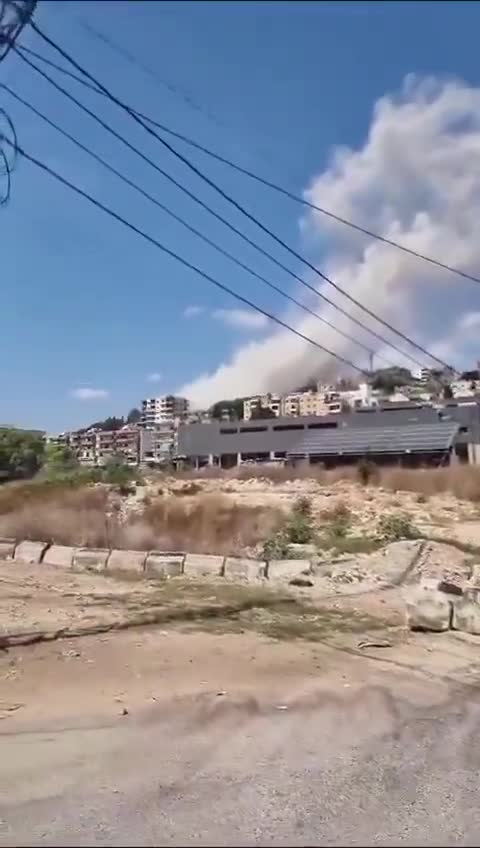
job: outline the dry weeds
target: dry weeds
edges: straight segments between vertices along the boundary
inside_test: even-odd
[[[279,527],[284,516],[279,509],[235,504],[224,495],[212,495],[206,494],[180,499],[174,495],[167,495],[148,500],[141,515],[133,515],[125,522],[120,519],[118,499],[110,497],[106,487],[88,487],[77,489],[28,484],[5,487],[0,494],[0,536],[22,539],[36,539],[68,545],[141,549],[185,550],[201,553],[238,554],[262,541]]]
[[[395,491],[410,491],[426,497],[438,494],[449,493],[460,499],[476,502],[480,502],[480,467],[462,464],[439,468],[407,468],[399,466],[378,467],[377,472],[369,483],[370,488],[380,487]],[[294,467],[271,466],[267,464],[258,466],[247,465],[226,471],[219,468],[204,469],[200,472],[186,471],[179,474],[177,478],[186,480],[231,479],[264,479],[276,483],[280,483],[295,480],[313,480],[324,486],[331,486],[340,481],[360,482],[357,466],[345,466],[327,470],[321,465]]]

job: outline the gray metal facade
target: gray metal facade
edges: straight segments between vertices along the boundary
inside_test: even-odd
[[[447,404],[440,410],[427,407],[388,408],[374,411],[359,411],[346,414],[333,414],[324,416],[290,417],[248,421],[195,423],[180,426],[178,438],[178,454],[192,458],[212,455],[268,453],[287,453],[305,436],[312,432],[322,436],[333,432],[361,428],[377,428],[402,427],[451,421],[460,425],[457,442],[480,444],[480,405],[476,403],[463,406]]]
[[[303,438],[288,451],[288,457],[329,456],[340,456],[389,455],[447,453],[450,449],[459,429],[459,424],[450,422],[433,422],[424,424],[416,424],[392,427],[344,428],[322,431],[307,431]]]

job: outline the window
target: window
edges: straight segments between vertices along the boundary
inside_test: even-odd
[[[264,432],[268,430],[268,427],[264,426],[252,426],[250,427],[241,427],[240,429],[240,433],[259,432]]]
[[[220,434],[234,434],[238,433],[237,428],[220,428]]]
[[[468,427],[466,426],[460,426],[459,431],[461,433],[467,433],[468,431]]]
[[[338,423],[336,422],[319,422],[317,423],[309,424],[307,429],[333,429],[338,427]]]
[[[287,424],[289,425],[277,425],[272,428],[275,431],[284,431],[305,430],[304,425]]]

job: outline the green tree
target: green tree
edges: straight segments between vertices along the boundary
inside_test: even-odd
[[[261,407],[256,407],[252,410],[251,417],[252,420],[267,419],[271,419],[276,417],[276,414],[269,407],[265,407],[259,406]]]
[[[66,445],[59,445],[50,443],[46,445],[44,459],[44,463],[41,472],[42,477],[50,481],[76,482],[80,483],[86,470],[81,468],[76,456],[72,449]]]
[[[5,481],[33,477],[43,464],[45,453],[45,443],[43,435],[37,432],[21,430],[13,428],[1,428],[0,433],[0,479]]]
[[[447,400],[453,399],[454,395],[453,396],[453,391],[450,385],[446,384],[443,388],[443,398]]]
[[[408,369],[400,367],[390,367],[392,368],[378,369],[372,373],[372,387],[392,395],[398,386],[413,384],[414,380],[411,373]]]
[[[125,424],[125,419],[122,417],[110,416],[102,421],[97,421],[90,425],[89,429],[93,428],[101,430],[110,431],[118,430],[122,428]]]

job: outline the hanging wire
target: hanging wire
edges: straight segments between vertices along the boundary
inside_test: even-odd
[[[31,19],[36,6],[37,0],[0,0],[0,63],[5,59],[9,51],[15,44],[24,27]],[[15,165],[17,153],[17,138],[13,123],[4,109],[0,107],[0,207],[8,202],[11,192],[11,173]]]
[[[9,200],[11,189],[11,173],[15,165],[17,154],[17,137],[13,123],[4,109],[0,108],[0,206],[5,205]]]

